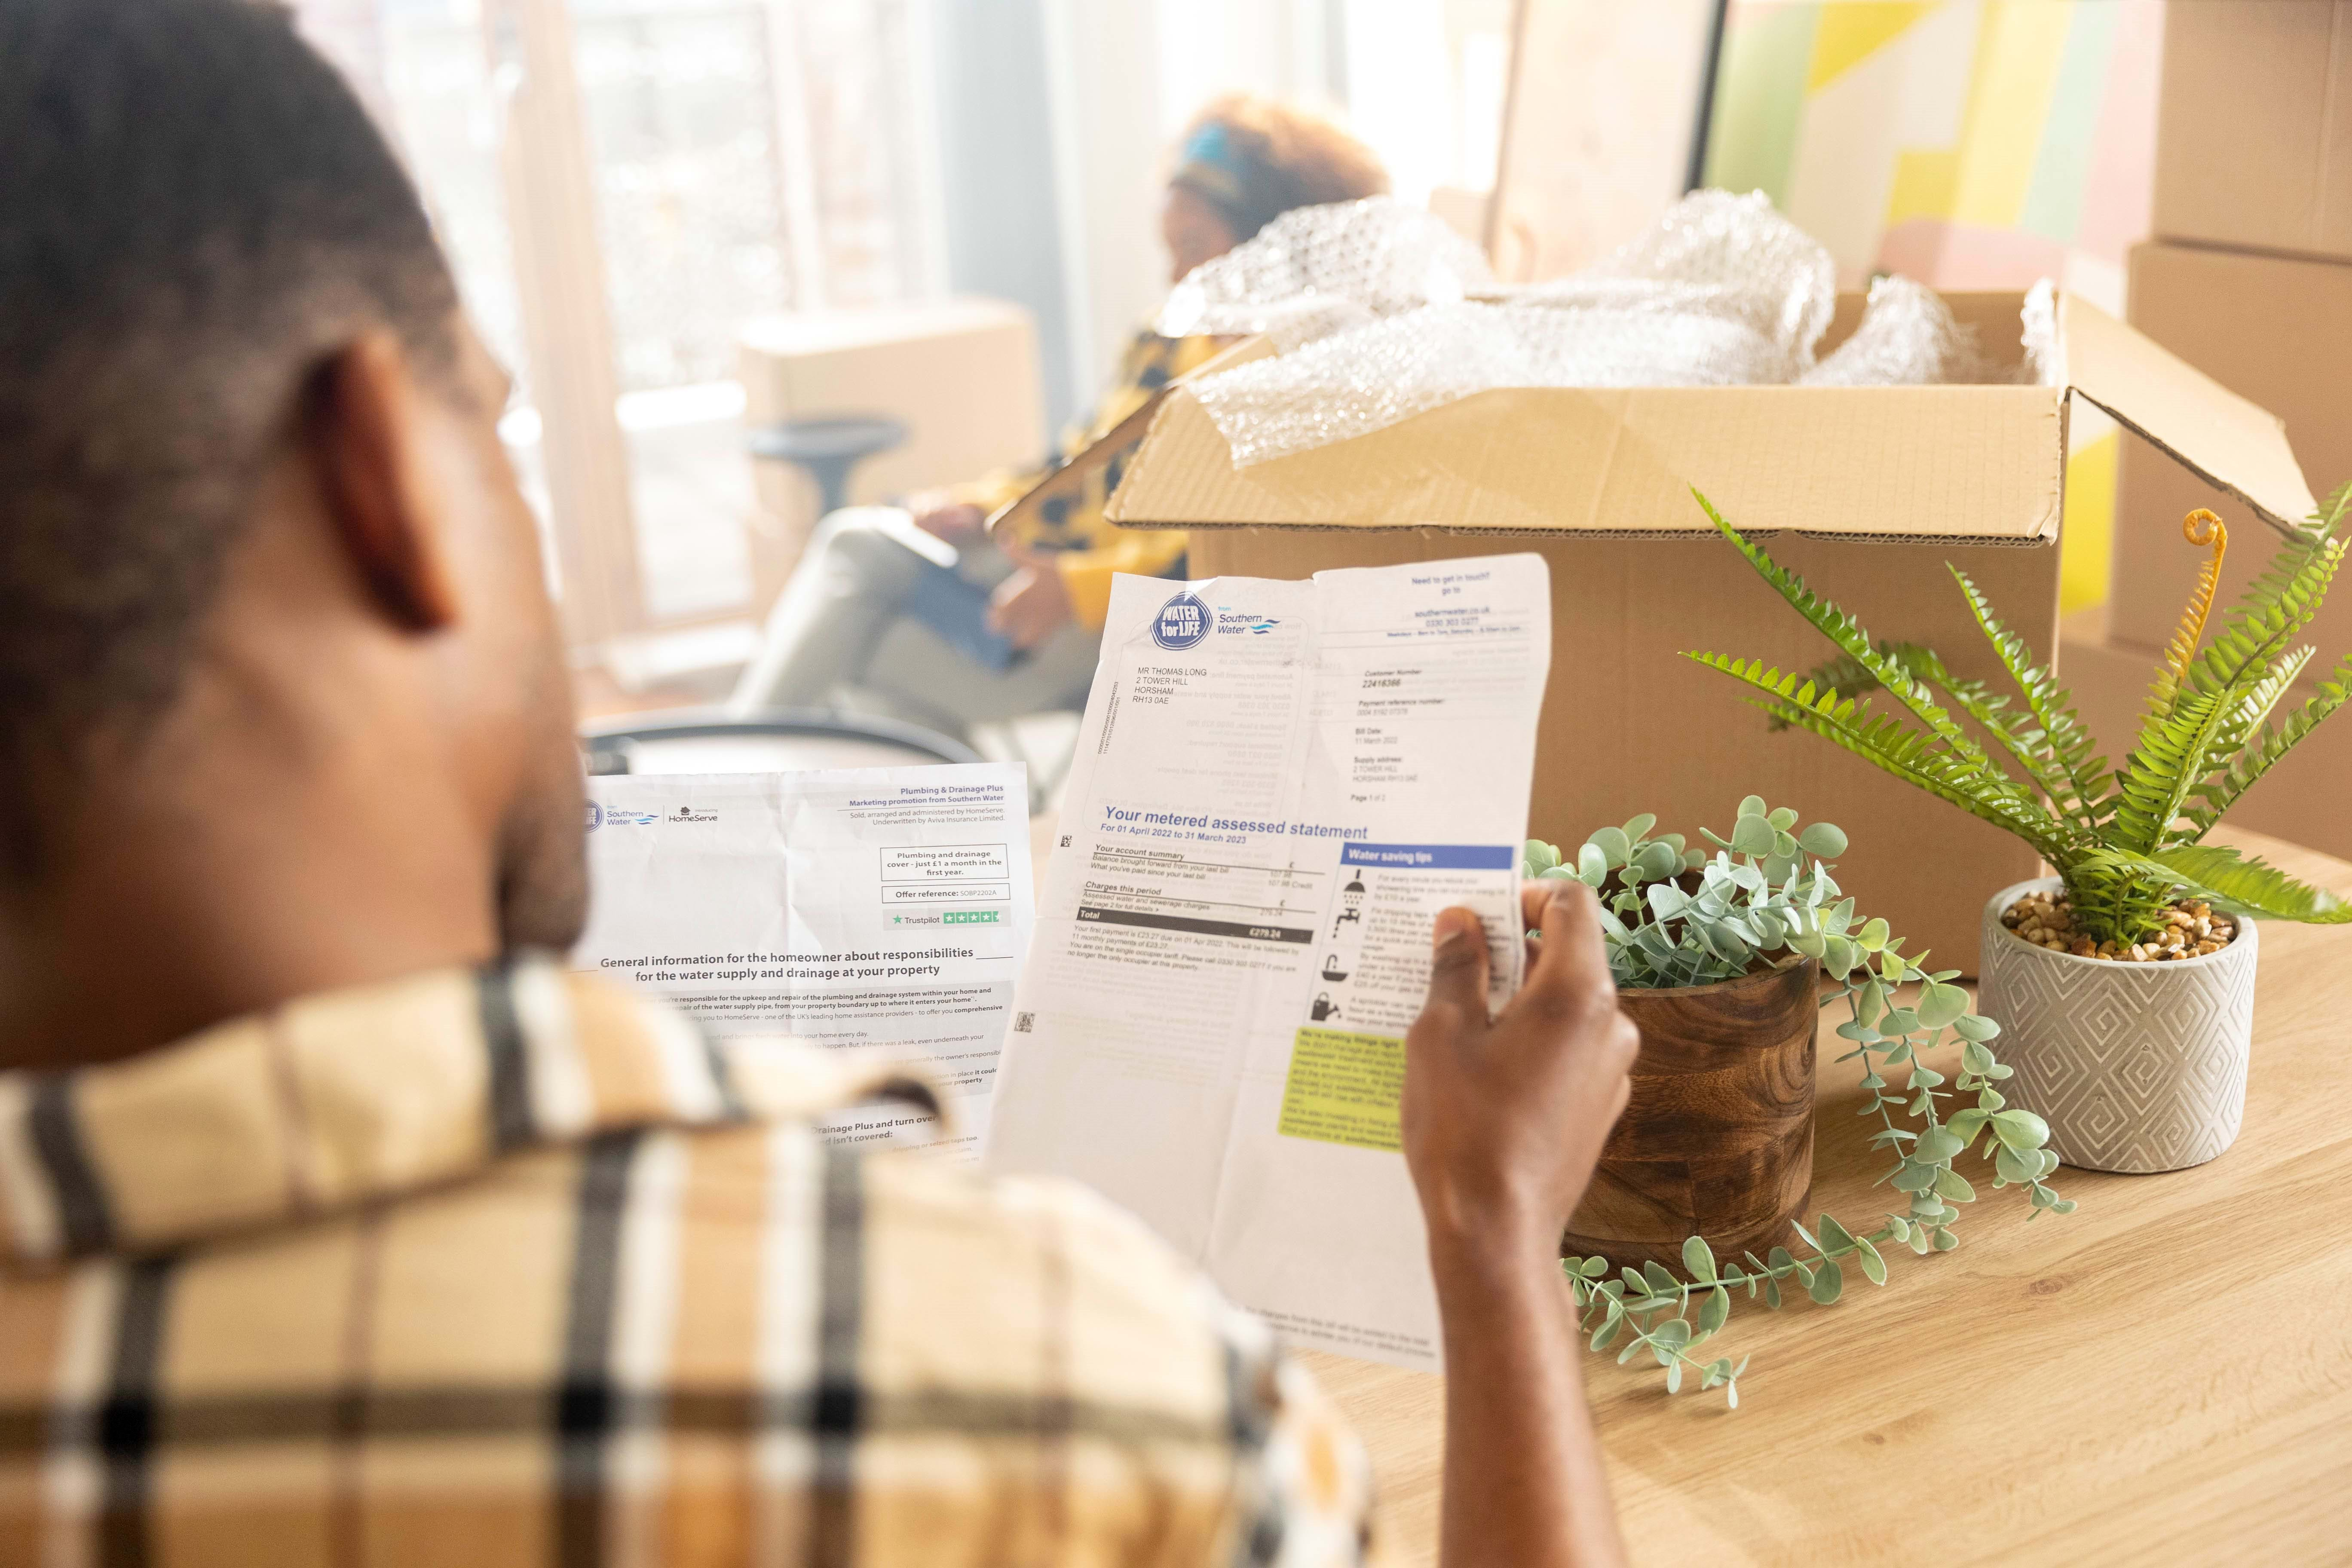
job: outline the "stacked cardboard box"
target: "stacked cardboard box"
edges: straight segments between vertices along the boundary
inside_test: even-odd
[[[2346,259],[2352,257],[2352,0],[2174,0],[2167,11],[2153,221],[2158,235],[2180,242]]]
[[[2352,0],[2235,0],[2229,5],[2174,2],[2168,10],[2153,209],[2156,237],[2131,256],[2128,319],[2142,332],[2241,395],[2281,416],[2295,458],[2321,495],[2352,477]],[[2189,510],[2209,506],[2227,520],[2232,538],[2223,592],[2236,593],[2270,556],[2274,539],[2239,499],[2205,482],[2144,442],[2126,437],[2120,474],[2114,576],[2105,621],[2067,627],[2065,673],[2089,705],[2126,718],[2193,585],[2202,555],[2181,542],[2180,521]],[[2248,795],[2231,820],[2343,855],[2352,855],[2352,811],[2345,810],[2343,781],[2352,776],[2352,722],[2338,719]],[[2352,648],[2352,584],[2345,584],[2312,630],[2325,668]]]

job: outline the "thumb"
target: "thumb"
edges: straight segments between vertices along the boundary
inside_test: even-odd
[[[1434,924],[1429,1004],[1454,1007],[1472,1019],[1486,1018],[1489,960],[1483,925],[1476,914],[1466,908],[1454,907],[1440,912]]]

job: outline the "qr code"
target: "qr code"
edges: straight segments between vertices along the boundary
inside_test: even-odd
[[[1026,1034],[1033,1032],[1034,1014],[1027,1010],[1016,1013],[1014,1026],[1014,1032]]]

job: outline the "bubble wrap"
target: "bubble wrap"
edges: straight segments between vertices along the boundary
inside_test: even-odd
[[[2018,379],[2029,384],[2057,385],[2063,372],[2058,363],[2055,290],[2053,281],[2046,278],[2038,281],[2027,294],[2022,309],[2021,342],[2024,359]]]
[[[1647,289],[1659,294],[1661,313],[1693,309],[1703,300],[1708,314],[1745,323],[1787,362],[1790,380],[1811,365],[1813,346],[1831,321],[1836,300],[1835,268],[1827,250],[1777,211],[1760,191],[1741,195],[1713,190],[1693,193],[1667,211],[1654,226],[1581,275],[1526,289],[1525,297],[1538,300],[1574,296],[1596,281],[1612,281],[1626,291]],[[1725,379],[1720,374],[1709,374],[1704,359],[1695,356],[1701,383]]]
[[[1431,226],[1406,226],[1388,201],[1295,213],[1267,230],[1297,225],[1265,251],[1248,257],[1256,241],[1193,273],[1162,316],[1163,331],[1194,321],[1190,331],[1272,331],[1283,353],[1196,383],[1194,392],[1244,467],[1364,435],[1483,390],[1500,387],[1766,384],[1897,384],[1984,380],[1995,374],[1937,295],[1903,279],[1881,279],[1852,339],[1818,364],[1813,351],[1835,308],[1834,265],[1826,251],[1756,195],[1701,192],[1684,199],[1648,231],[1593,268],[1572,277],[1515,289],[1482,285],[1473,268],[1435,242]],[[2028,371],[2044,374],[2046,353],[2036,359],[2028,305]]]
[[[1284,352],[1338,331],[1428,306],[1456,303],[1473,288],[1492,287],[1492,275],[1480,249],[1427,211],[1383,196],[1294,210],[1277,218],[1249,241],[1193,270],[1171,292],[1155,326],[1168,336],[1268,334]]]
[[[1873,280],[1863,317],[1851,337],[1799,379],[1802,384],[1844,386],[1928,384],[1990,380],[1990,371],[1973,331],[1958,323],[1939,295],[1911,279],[1888,275]]]

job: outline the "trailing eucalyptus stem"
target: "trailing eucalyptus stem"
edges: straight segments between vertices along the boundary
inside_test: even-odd
[[[2012,1075],[1990,1049],[2000,1026],[1972,1012],[1956,970],[1929,971],[1878,918],[1857,921],[1853,899],[1842,896],[1826,858],[1844,853],[1847,836],[1826,822],[1800,827],[1796,812],[1747,796],[1728,839],[1702,830],[1714,852],[1689,847],[1680,835],[1652,836],[1657,819],[1647,814],[1594,833],[1570,864],[1553,846],[1531,840],[1522,868],[1528,878],[1575,878],[1601,893],[1603,942],[1620,987],[1646,989],[1720,983],[1781,963],[1815,959],[1827,981],[1821,1005],[1844,1002],[1848,1018],[1835,1032],[1853,1047],[1838,1061],[1861,1061],[1869,1100],[1859,1113],[1880,1121],[1872,1141],[1892,1162],[1882,1181],[1905,1199],[1859,1235],[1825,1212],[1813,1228],[1791,1226],[1809,1258],[1775,1246],[1767,1258],[1720,1263],[1702,1235],[1683,1242],[1683,1276],[1654,1261],[1610,1278],[1606,1258],[1570,1257],[1562,1262],[1594,1352],[1617,1347],[1620,1364],[1646,1351],[1664,1367],[1670,1394],[1694,1373],[1704,1389],[1723,1386],[1733,1407],[1748,1361],[1694,1354],[1726,1326],[1735,1289],[1777,1310],[1791,1279],[1818,1304],[1840,1300],[1848,1259],[1874,1285],[1888,1277],[1883,1247],[1906,1246],[1916,1254],[1952,1249],[1959,1207],[1978,1195],[1954,1163],[1973,1147],[1993,1163],[1991,1185],[2025,1187],[2033,1215],[2074,1211],[2045,1181],[2058,1163],[2041,1117],[2009,1106],[1994,1084]],[[1950,1079],[1925,1062],[1925,1054],[1951,1037],[1960,1042],[1959,1071]],[[1974,1103],[1948,1111],[1944,1102],[1969,1094]],[[1895,994],[1908,984],[1920,988],[1908,1002]]]

